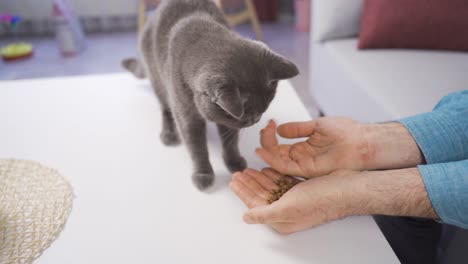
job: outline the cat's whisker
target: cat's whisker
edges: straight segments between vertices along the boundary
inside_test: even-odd
[[[236,136],[236,132],[238,131],[234,130],[228,130],[224,137],[223,137],[225,142],[230,145],[230,144],[237,143]]]
[[[223,138],[228,138],[230,135],[231,134],[233,133],[233,130],[229,130],[231,129],[227,130],[224,132],[223,133],[221,136]]]

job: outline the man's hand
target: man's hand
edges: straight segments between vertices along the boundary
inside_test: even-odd
[[[262,148],[256,150],[257,155],[267,163],[274,169],[283,174],[307,177],[307,178],[328,174],[339,169],[362,169],[366,161],[370,159],[373,153],[365,136],[365,132],[364,125],[348,118],[322,118],[317,120],[307,122],[289,123],[282,125],[276,130],[276,125],[274,121],[270,121],[266,128],[261,131],[261,142]],[[276,132],[282,137],[287,138],[307,138],[304,142],[288,145],[278,145]]]
[[[250,210],[244,216],[244,222],[251,224],[267,224],[280,233],[287,234],[295,232],[322,224],[351,214],[354,207],[353,202],[343,190],[347,190],[345,186],[348,182],[347,178],[342,173],[300,182],[295,178],[284,176],[271,169],[264,169],[260,172],[251,169],[247,169],[243,172],[234,173],[230,187]],[[266,201],[271,197],[271,192],[279,188],[276,184],[279,179],[284,179],[290,181],[299,182],[279,199],[271,204]]]
[[[256,150],[257,155],[273,168],[283,174],[306,177],[308,178],[325,175],[337,170],[362,170],[400,168],[414,166],[422,162],[422,156],[416,143],[407,130],[400,123],[393,123],[377,125],[366,125],[348,118],[327,117],[307,122],[288,123],[280,126],[276,129],[275,121],[270,121],[266,128],[261,131],[261,148]],[[279,145],[276,133],[285,138],[307,138],[301,143]]]
[[[367,172],[345,171],[338,171],[326,176],[300,182],[283,195],[279,200],[269,204],[267,201],[270,197],[272,191],[278,189],[276,183],[280,178],[298,182],[295,178],[284,176],[271,169],[264,169],[260,172],[250,169],[234,174],[230,187],[249,209],[244,216],[244,221],[249,224],[267,224],[282,234],[288,234],[319,225],[337,219],[353,215],[370,215],[374,214],[438,218],[427,195],[422,179],[417,168],[410,169]]]

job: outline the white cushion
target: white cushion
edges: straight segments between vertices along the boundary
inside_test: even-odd
[[[375,122],[401,118],[425,112],[430,111],[441,98],[450,93],[468,88],[468,53],[462,52],[429,51],[415,50],[377,50],[361,51],[357,50],[357,39],[335,40],[314,47],[314,67],[312,88],[318,102],[323,107],[326,114],[351,116],[363,121]]]
[[[363,0],[313,0],[312,10],[313,14],[312,30],[313,40],[322,42],[329,40],[357,36],[360,30],[361,12],[362,12]]]

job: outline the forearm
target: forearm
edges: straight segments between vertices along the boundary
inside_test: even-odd
[[[414,167],[424,162],[424,158],[416,142],[408,130],[401,124],[396,122],[395,122],[390,123],[365,125],[365,137],[368,143],[370,154],[365,162],[364,161],[365,167],[363,169],[371,170],[380,169],[394,169]]]
[[[367,125],[364,126],[364,136],[367,141],[370,155],[364,155],[366,166],[362,169],[388,169],[413,167],[424,162],[431,164],[463,160],[468,158],[468,118],[468,90],[463,92],[455,93],[445,97],[439,103],[432,112],[427,113],[402,119],[397,122],[383,124]]]
[[[357,174],[353,182],[354,190],[354,214],[365,215],[374,215],[411,216],[416,217],[439,218],[430,201],[423,181],[420,173],[417,168],[406,169],[368,172],[367,173]]]

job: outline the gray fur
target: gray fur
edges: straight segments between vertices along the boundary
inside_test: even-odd
[[[142,76],[142,68],[150,80],[159,99],[163,115],[163,125],[160,139],[167,145],[178,145],[181,138],[187,147],[193,162],[192,180],[201,191],[212,185],[214,178],[213,170],[209,160],[206,136],[206,120],[216,122],[223,144],[223,158],[228,169],[233,172],[246,169],[247,163],[238,150],[239,129],[250,126],[258,122],[274,97],[278,80],[291,78],[298,74],[298,69],[294,64],[273,52],[262,43],[245,39],[230,29],[222,13],[211,0],[163,0],[155,12],[148,20],[139,43],[141,55],[141,63],[134,59],[128,59],[123,62],[124,66],[138,77]]]

